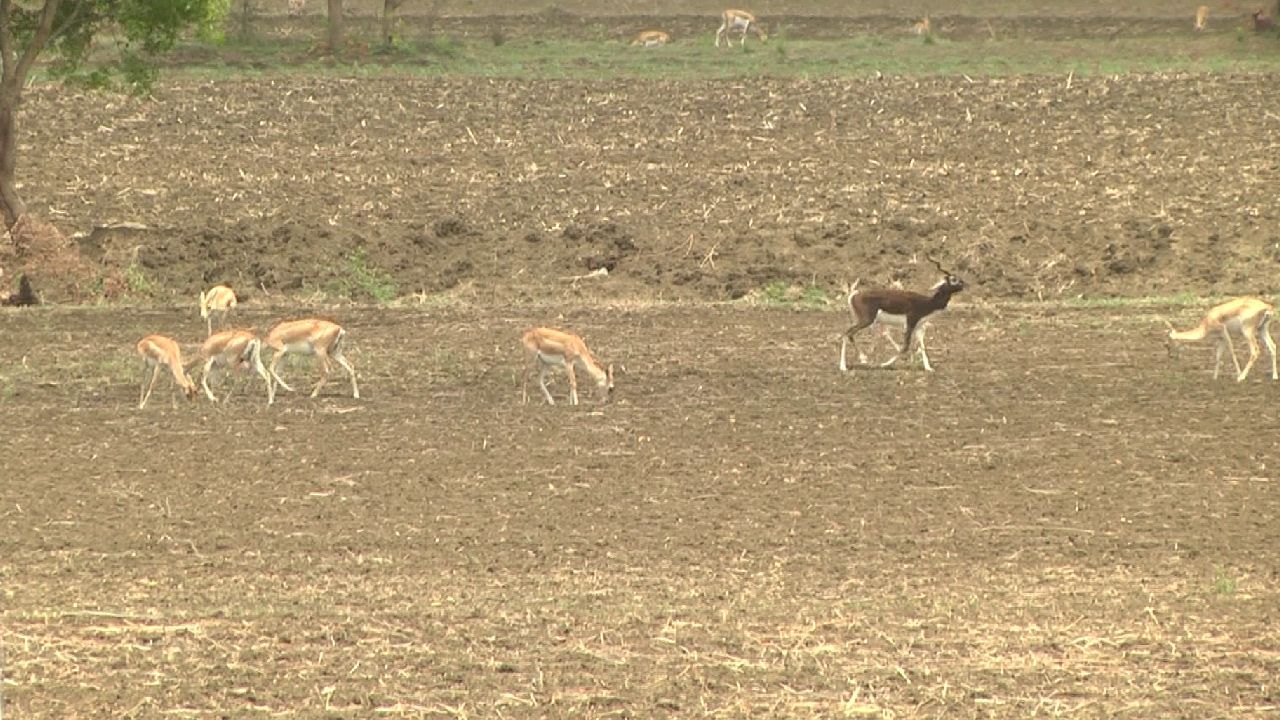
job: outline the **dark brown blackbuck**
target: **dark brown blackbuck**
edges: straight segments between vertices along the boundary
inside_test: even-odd
[[[926,255],[927,259],[935,265],[944,276],[927,294],[892,288],[880,289],[856,290],[856,282],[847,300],[854,323],[842,334],[839,367],[842,372],[848,371],[846,359],[848,346],[851,342],[865,365],[865,356],[856,344],[855,336],[861,331],[878,323],[882,325],[899,325],[905,328],[904,340],[898,353],[880,366],[891,365],[899,359],[910,355],[917,329],[927,317],[947,307],[953,295],[965,289],[965,282],[944,268],[934,257]],[[926,371],[933,372],[924,345],[923,331],[921,331],[917,347]]]

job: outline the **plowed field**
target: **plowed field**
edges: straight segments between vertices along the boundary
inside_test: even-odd
[[[836,372],[838,313],[698,307],[571,310],[531,306],[508,312],[341,309],[363,399],[339,379],[318,400],[287,394],[268,410],[260,386],[245,381],[226,405],[187,404],[162,385],[145,412],[135,410],[138,374],[126,344],[148,331],[198,335],[198,317],[166,311],[41,311],[0,315],[3,349],[6,431],[1,531],[5,582],[5,694],[12,717],[240,717],[249,715],[470,717],[907,716],[1263,717],[1276,706],[1280,663],[1276,408],[1271,381],[1211,382],[1208,350],[1167,357],[1150,311],[957,309],[937,318],[930,336],[935,374],[912,368]],[[518,331],[549,320],[581,330],[604,359],[626,365],[613,405],[520,405]],[[261,326],[296,308],[244,312],[239,320]],[[285,372],[305,387],[304,365]]]
[[[339,717],[1272,717],[1280,706],[1280,510],[1277,389],[1260,367],[1248,382],[1212,381],[1209,347],[1166,354],[1163,319],[1190,328],[1202,307],[1095,298],[1272,292],[1280,256],[1274,77],[1263,75],[1106,75],[1081,77],[778,79],[743,81],[256,78],[164,81],[150,101],[33,86],[22,109],[22,192],[35,212],[73,234],[97,277],[29,268],[47,299],[122,294],[141,305],[0,309],[1,694],[6,718]],[[190,354],[204,329],[192,306],[198,289],[229,281],[245,299],[233,322],[263,329],[276,319],[321,312],[345,324],[362,398],[338,375],[319,399],[288,393],[268,409],[260,386],[242,378],[226,405],[175,398],[167,380],[141,412],[133,344],[148,332],[172,334]],[[844,283],[927,285],[936,280],[927,252],[965,278],[969,288],[929,328],[933,374],[914,368],[835,370]],[[520,404],[519,332],[535,323],[573,328],[621,371],[612,405]],[[957,36],[1033,28],[1056,40],[1108,31],[1189,34],[1191,7],[1144,19],[1148,1],[1121,15],[1091,1],[1062,9],[1069,22],[997,0],[940,22]],[[827,9],[785,18],[799,34],[901,29],[913,9],[868,4],[863,16]],[[592,7],[572,2],[504,26],[514,38],[594,36]],[[703,5],[629,5],[600,42],[608,52],[645,17],[706,34]],[[482,1],[439,20],[482,33],[497,9]],[[304,390],[308,368],[297,363],[284,370]],[[377,293],[400,295],[393,308],[366,302]]]

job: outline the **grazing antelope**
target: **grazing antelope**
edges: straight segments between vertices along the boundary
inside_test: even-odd
[[[200,349],[200,354],[204,361],[200,384],[210,401],[218,402],[208,384],[208,379],[214,367],[225,367],[230,371],[250,367],[266,382],[268,405],[274,401],[274,389],[270,377],[261,360],[261,341],[254,332],[247,330],[226,330],[208,337]],[[230,396],[230,392],[222,398],[224,403]]]
[[[1177,342],[1196,342],[1212,336],[1216,343],[1214,379],[1218,378],[1224,350],[1229,351],[1237,373],[1236,382],[1245,380],[1260,354],[1258,339],[1262,340],[1271,358],[1271,379],[1277,380],[1276,345],[1269,332],[1269,324],[1274,313],[1274,306],[1258,298],[1244,297],[1225,302],[1210,309],[1197,327],[1184,331],[1178,331],[1169,322],[1168,349],[1172,356]],[[1231,338],[1233,332],[1244,336],[1249,348],[1249,360],[1242,370],[1239,364]]]
[[[1196,11],[1194,28],[1197,32],[1201,32],[1205,30],[1210,11],[1210,7],[1207,5],[1200,5]]]
[[[168,367],[176,383],[191,400],[197,393],[196,385],[186,374],[182,360],[181,349],[175,341],[163,335],[149,335],[138,343],[137,350],[143,361],[143,377],[138,408],[143,410],[159,378],[161,365]],[[149,371],[151,377],[148,385],[147,375]]]
[[[851,292],[848,301],[854,323],[842,334],[839,368],[842,372],[847,371],[846,354],[848,345],[852,342],[861,359],[865,357],[854,339],[856,334],[878,322],[899,325],[905,328],[904,341],[897,355],[881,366],[892,365],[900,357],[909,355],[917,328],[924,319],[935,312],[946,308],[952,296],[965,288],[965,283],[944,268],[931,256],[926,257],[944,274],[944,278],[932,288],[932,294],[928,295],[897,289],[879,289]],[[921,333],[919,349],[926,371],[932,372],[923,343],[923,333]]]
[[[922,19],[913,25],[913,33],[917,35],[924,36],[931,34],[931,24],[929,16],[926,14]]]
[[[316,356],[321,376],[309,397],[315,398],[326,383],[330,368],[330,359],[337,361],[351,378],[353,398],[360,399],[355,370],[343,354],[343,342],[346,332],[342,327],[331,321],[315,318],[309,318],[282,322],[271,329],[263,342],[275,351],[268,371],[273,382],[292,392],[292,388],[281,379],[277,372],[277,366],[286,355],[292,353]],[[269,393],[269,404],[274,403],[274,389]]]
[[[1266,14],[1262,8],[1260,8],[1252,13],[1253,27],[1256,32],[1260,32],[1271,31],[1275,29],[1275,23],[1272,17]]]
[[[233,290],[225,284],[221,284],[199,294],[199,304],[201,317],[207,320],[207,336],[212,335],[212,314],[216,313],[220,315],[220,326],[226,323],[226,315],[237,306],[237,299]]]
[[[641,46],[645,48],[659,47],[667,44],[671,41],[669,34],[660,30],[646,30],[637,34],[631,44],[631,46]]]
[[[575,369],[581,369],[591,377],[597,388],[597,398],[602,402],[607,402],[614,389],[614,369],[612,364],[605,367],[596,359],[580,337],[572,333],[549,328],[535,328],[525,332],[521,338],[526,356],[526,366],[522,376],[522,401],[528,403],[527,387],[529,375],[537,368],[539,385],[548,404],[556,404],[546,385],[546,376],[550,367],[561,364],[565,369],[570,383],[570,404],[578,405],[577,380]]]
[[[731,45],[731,39],[727,37],[730,31],[741,31],[741,36],[740,46],[745,46],[745,40],[748,32],[752,32],[763,42],[767,42],[768,36],[758,25],[756,17],[751,13],[743,10],[733,9],[725,9],[722,14],[722,23],[717,31],[715,45],[720,48],[722,37],[725,41],[727,47]]]

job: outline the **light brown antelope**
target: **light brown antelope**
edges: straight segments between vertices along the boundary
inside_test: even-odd
[[[1236,378],[1237,382],[1245,380],[1260,355],[1259,340],[1264,344],[1271,359],[1271,379],[1277,380],[1276,345],[1269,332],[1269,325],[1275,310],[1271,304],[1257,298],[1245,297],[1225,302],[1210,309],[1197,327],[1180,332],[1166,321],[1169,330],[1168,347],[1170,354],[1174,353],[1175,343],[1200,341],[1212,337],[1216,343],[1214,379],[1218,379],[1224,350],[1230,354],[1237,373]],[[1231,337],[1232,333],[1243,335],[1248,345],[1250,356],[1244,368],[1240,367]]]
[[[546,384],[547,371],[554,366],[563,366],[570,381],[570,404],[579,405],[576,369],[580,369],[588,375],[596,385],[598,401],[605,402],[609,400],[614,388],[613,365],[603,366],[594,356],[580,337],[572,333],[550,328],[535,328],[525,332],[522,337],[522,343],[526,356],[526,363],[522,378],[522,402],[528,403],[528,378],[536,368],[538,375],[538,382],[547,403],[554,405],[554,400]]]
[[[225,367],[229,373],[248,368],[257,373],[266,383],[268,405],[274,401],[274,389],[270,377],[261,360],[261,341],[252,330],[226,330],[212,335],[201,345],[200,354],[204,361],[200,384],[210,401],[218,402],[208,383],[209,376],[215,367]],[[230,396],[230,392],[222,398],[224,403]]]
[[[639,46],[647,48],[659,47],[670,43],[670,37],[668,33],[660,30],[646,30],[637,34],[631,43],[631,46]]]
[[[1207,5],[1200,5],[1196,10],[1194,27],[1197,32],[1201,32],[1205,30],[1210,11],[1210,7]]]
[[[309,318],[282,322],[273,327],[263,342],[275,351],[268,372],[273,382],[292,392],[292,388],[280,378],[276,368],[287,354],[314,355],[322,375],[309,396],[315,398],[326,383],[331,368],[330,359],[336,361],[351,378],[353,398],[360,398],[355,370],[343,354],[343,343],[346,333],[342,327],[332,321],[316,318]],[[274,389],[269,396],[269,404],[274,402]]]
[[[727,47],[731,45],[731,40],[727,35],[733,31],[741,31],[741,36],[740,46],[745,46],[745,42],[748,32],[752,32],[763,42],[767,42],[769,36],[759,25],[755,16],[749,12],[737,9],[726,9],[721,13],[722,22],[716,34],[715,46],[720,47],[723,38]]]
[[[931,34],[931,24],[929,16],[926,14],[922,19],[913,25],[913,33],[922,36],[926,36]]]
[[[233,290],[224,283],[213,287],[199,295],[199,305],[201,317],[207,320],[207,336],[212,335],[212,315],[216,313],[220,316],[220,327],[225,324],[227,314],[237,306],[237,298]]]
[[[161,366],[167,367],[171,373],[175,383],[185,393],[190,401],[197,393],[196,385],[186,374],[179,345],[169,337],[154,334],[143,338],[137,345],[137,351],[143,361],[143,375],[138,408],[143,410],[159,379]],[[148,384],[148,373],[151,379]]]

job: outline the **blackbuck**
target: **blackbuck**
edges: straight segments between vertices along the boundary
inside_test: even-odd
[[[274,388],[270,377],[261,360],[261,341],[252,330],[226,330],[212,335],[205,340],[200,349],[200,353],[203,363],[200,385],[210,401],[218,402],[208,383],[209,378],[214,368],[225,368],[228,373],[250,369],[258,374],[266,384],[268,404],[274,401]],[[229,392],[223,398],[224,403],[230,396]]]
[[[947,307],[952,296],[965,288],[965,283],[943,267],[933,257],[927,257],[945,277],[931,289],[929,295],[898,289],[882,289],[856,290],[857,282],[851,288],[848,301],[853,323],[842,335],[839,368],[843,372],[847,371],[847,346],[852,343],[864,364],[866,355],[858,348],[855,337],[859,332],[877,323],[904,326],[904,339],[897,354],[881,366],[890,366],[901,357],[909,355],[917,335],[916,331],[926,317]],[[918,339],[918,349],[926,371],[933,372],[924,347],[923,331]]]
[[[1271,16],[1267,15],[1263,9],[1260,8],[1252,13],[1252,17],[1253,27],[1256,32],[1268,32],[1275,30],[1275,21]]]
[[[217,313],[220,317],[219,327],[225,324],[227,314],[237,306],[237,299],[235,293],[229,286],[222,284],[213,287],[199,295],[199,305],[201,317],[207,320],[207,336],[212,335],[212,315]]]
[[[722,22],[716,34],[715,46],[720,47],[723,38],[726,46],[731,46],[731,39],[728,34],[734,31],[740,31],[741,35],[740,46],[745,46],[745,42],[748,32],[754,33],[762,42],[767,42],[769,36],[759,25],[755,16],[749,12],[737,9],[726,9],[721,14]]]
[[[1177,343],[1196,342],[1212,338],[1216,343],[1214,374],[1215,381],[1219,376],[1223,352],[1229,352],[1236,371],[1236,382],[1244,381],[1260,355],[1259,339],[1270,354],[1272,381],[1277,379],[1276,345],[1269,332],[1269,325],[1274,313],[1274,306],[1258,298],[1246,297],[1228,301],[1211,308],[1196,328],[1178,332],[1168,320],[1168,349],[1171,356],[1175,353]],[[1249,348],[1250,358],[1242,370],[1239,364],[1231,337],[1233,333],[1243,335]]]
[[[179,345],[171,338],[161,335],[149,335],[137,343],[137,350],[143,362],[143,375],[138,408],[143,410],[159,379],[161,367],[168,367],[176,385],[183,390],[189,400],[197,394],[196,384],[186,374]],[[148,373],[151,379],[148,383]]]
[[[631,43],[632,46],[639,46],[647,48],[659,47],[670,43],[670,37],[668,33],[660,30],[646,30],[637,34]]]
[[[321,375],[310,396],[315,398],[326,383],[331,369],[330,360],[336,361],[350,377],[354,399],[360,399],[355,369],[343,355],[343,343],[346,332],[340,325],[328,320],[316,318],[309,318],[282,322],[273,327],[263,342],[275,352],[268,370],[272,382],[292,392],[292,388],[280,378],[276,367],[289,354],[313,355],[316,359]],[[274,403],[274,390],[270,390],[268,403]]]
[[[1205,30],[1210,12],[1210,7],[1207,5],[1200,5],[1196,11],[1194,28],[1197,32],[1201,32]]]
[[[881,366],[890,366],[897,361],[902,350],[902,346],[894,339],[890,327],[905,329],[905,317],[889,315],[881,313],[868,329],[875,332],[893,347],[893,356]],[[917,341],[916,352],[921,358],[924,368],[928,371],[932,370],[925,348],[925,335],[928,328],[928,319],[920,321],[916,333]],[[848,287],[847,298],[847,303],[851,305],[853,300],[853,296],[859,293],[858,286],[861,280],[857,280]],[[868,355],[857,347],[859,364],[865,365],[869,363]],[[890,284],[893,289],[902,289],[902,283],[897,280]],[[874,339],[871,353],[874,358],[875,346]]]
[[[522,376],[522,402],[528,403],[528,378],[536,368],[538,375],[538,382],[547,403],[554,405],[555,401],[546,385],[546,379],[549,369],[555,366],[563,366],[569,379],[571,405],[579,404],[576,370],[580,369],[592,379],[597,389],[597,399],[601,402],[607,402],[611,397],[614,387],[614,365],[603,366],[593,355],[581,337],[569,332],[544,327],[527,330],[521,338],[527,361]]]

